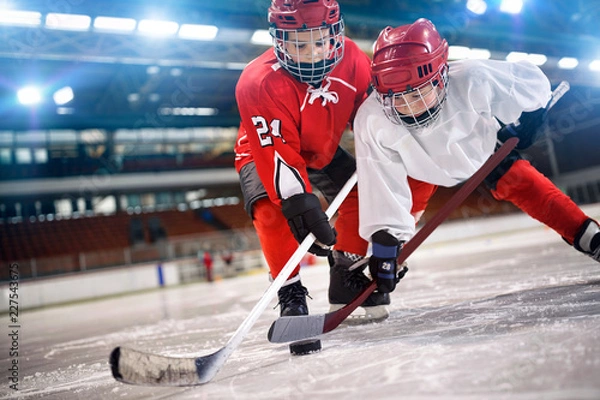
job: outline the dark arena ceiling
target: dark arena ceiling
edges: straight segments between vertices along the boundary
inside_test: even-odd
[[[251,60],[270,47],[251,43],[250,38],[256,29],[267,29],[266,13],[270,0],[161,0],[42,0],[0,0],[0,6],[41,13],[42,24],[34,27],[0,25],[0,130],[17,132],[40,129],[107,129],[155,127],[234,127],[240,122],[233,93],[242,68]],[[600,57],[600,32],[596,26],[600,16],[600,1],[580,0],[525,0],[520,15],[499,12],[500,0],[488,0],[486,13],[478,15],[468,10],[466,0],[426,0],[420,1],[378,0],[339,0],[346,23],[346,35],[358,41],[367,53],[381,28],[409,23],[420,17],[430,18],[452,45],[489,49],[493,58],[502,59],[511,51],[545,54],[549,60],[542,66],[554,85],[567,79],[575,89],[569,94],[579,96],[579,103],[587,105],[588,113],[584,121],[576,121],[595,131],[598,125],[600,73],[586,68],[591,61]],[[100,16],[127,18],[168,20],[183,24],[215,25],[220,29],[213,41],[187,40],[174,36],[162,38],[144,36],[135,31],[129,34],[105,32],[93,28],[83,31],[49,29],[43,22],[48,13],[82,14],[94,18]],[[64,112],[58,113],[55,103],[47,100],[34,108],[21,106],[16,99],[16,90],[32,83],[49,93],[65,86],[73,87],[74,97]],[[578,68],[567,70],[557,68],[557,62],[562,56],[580,59]],[[195,108],[209,108],[211,115],[196,115]],[[177,115],[173,109],[185,110]]]

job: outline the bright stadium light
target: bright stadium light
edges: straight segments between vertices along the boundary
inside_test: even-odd
[[[469,57],[471,59],[490,59],[491,57],[491,52],[487,49],[472,48],[470,52]]]
[[[34,105],[38,104],[42,101],[42,97],[41,93],[39,89],[33,86],[29,86],[21,89],[17,92],[17,96],[20,103],[24,105]]]
[[[542,54],[537,54],[533,53],[527,55],[527,60],[534,64],[535,65],[540,66],[544,65],[547,61],[547,56],[546,56]]]
[[[515,62],[519,61],[526,60],[528,56],[528,54],[523,52],[511,52],[506,56],[506,60],[510,62]]]
[[[101,31],[117,33],[121,32],[124,33],[129,33],[134,31],[137,24],[137,20],[130,18],[120,18],[99,16],[95,18],[93,26],[96,31]]]
[[[163,107],[158,110],[160,115],[169,116],[167,115],[178,116],[213,116],[218,114],[218,109],[214,108],[196,107]]]
[[[63,30],[86,31],[90,28],[91,22],[91,17],[86,15],[68,14],[53,13],[49,13],[46,17],[45,27],[49,29]]]
[[[579,62],[576,58],[568,57],[562,57],[558,62],[558,66],[560,69],[564,69],[568,70],[576,68],[578,66]]]
[[[453,46],[449,46],[449,48],[448,59],[454,60],[467,59],[469,56],[471,49],[467,47],[463,46]]]
[[[55,104],[61,106],[66,104],[70,102],[74,98],[74,94],[72,88],[68,86],[67,86],[58,90],[54,93],[53,97]]]
[[[530,54],[522,52],[511,52],[506,56],[506,60],[510,62],[518,62],[516,61],[526,60],[530,62],[535,65],[540,66],[544,65],[547,61],[547,56],[540,54],[532,53]]]
[[[70,115],[74,114],[75,111],[74,108],[68,107],[57,107],[56,112],[59,115]]]
[[[200,40],[207,41],[214,40],[218,32],[218,27],[211,25],[182,24],[178,32],[178,36],[183,39],[196,40]]]
[[[484,14],[486,12],[487,8],[487,4],[485,1],[481,0],[468,0],[466,5],[467,9],[475,14],[480,15]]]
[[[173,21],[159,20],[141,20],[138,25],[138,31],[143,34],[150,36],[172,36],[177,32],[179,28],[179,24]]]
[[[600,59],[598,59],[593,61],[589,64],[588,68],[592,71],[600,72]]]
[[[148,66],[146,70],[146,73],[149,75],[155,75],[159,73],[160,71],[160,67],[156,66]]]
[[[523,1],[521,0],[502,0],[501,4],[500,5],[500,11],[507,13],[514,14],[518,14],[520,13],[523,6]]]
[[[449,59],[455,60],[466,59],[489,59],[491,56],[491,52],[486,49],[473,48],[473,49],[467,47],[461,46],[449,46]]]
[[[41,13],[37,12],[28,11],[24,11],[8,10],[0,9],[0,25],[25,26],[37,26],[41,25]]]
[[[268,30],[256,30],[253,34],[250,40],[251,44],[262,45],[272,45],[272,38]]]

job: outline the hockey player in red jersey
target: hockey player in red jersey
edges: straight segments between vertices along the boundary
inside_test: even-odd
[[[236,98],[241,117],[241,124],[236,145],[236,168],[239,173],[246,209],[252,218],[272,277],[276,277],[303,239],[312,232],[317,240],[309,251],[317,255],[328,256],[330,267],[329,300],[333,308],[344,306],[370,282],[363,272],[368,243],[358,235],[358,204],[356,187],[339,208],[334,231],[312,189],[317,188],[328,201],[332,200],[356,169],[354,157],[338,146],[343,132],[351,124],[358,107],[366,97],[370,82],[370,60],[353,41],[344,36],[344,23],[336,0],[273,0],[267,15],[274,47],[249,63],[243,72],[236,87]],[[301,284],[298,267],[278,292],[281,316],[309,314],[306,302],[307,289]],[[375,292],[362,305],[371,318],[386,318],[390,295]],[[362,268],[349,268],[359,264]],[[329,250],[335,243],[335,250]]]
[[[355,122],[355,143],[357,157],[361,223],[360,232],[362,237],[372,241],[373,253],[369,262],[370,273],[376,277],[379,292],[391,292],[396,286],[396,258],[404,242],[412,237],[415,231],[414,220],[411,214],[412,199],[407,176],[437,185],[454,186],[468,179],[491,155],[498,143],[516,135],[520,139],[517,149],[525,149],[533,143],[546,117],[546,106],[551,96],[550,83],[539,68],[530,63],[486,60],[465,60],[448,63],[448,45],[429,20],[420,19],[412,24],[384,29],[375,43],[372,66],[374,91],[358,110]],[[572,200],[558,189],[528,162],[522,159],[517,151],[513,151],[485,181],[495,199],[511,202],[528,214],[553,229],[578,250],[600,262],[600,229],[597,222],[585,215]]]

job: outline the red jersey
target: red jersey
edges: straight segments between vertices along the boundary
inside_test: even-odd
[[[317,89],[300,82],[279,65],[272,48],[268,50],[245,67],[236,86],[236,98],[241,118],[241,125],[235,147],[236,157],[235,164],[238,171],[249,162],[254,161],[261,180],[271,200],[276,203],[295,194],[311,191],[306,168],[321,169],[330,163],[345,129],[351,124],[357,109],[365,98],[370,82],[370,59],[352,40],[345,38],[344,57]]]

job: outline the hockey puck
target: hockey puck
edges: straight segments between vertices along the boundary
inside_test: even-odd
[[[321,341],[318,339],[309,339],[305,340],[299,341],[294,342],[289,345],[291,355],[306,355],[311,353],[318,352],[322,349]]]

